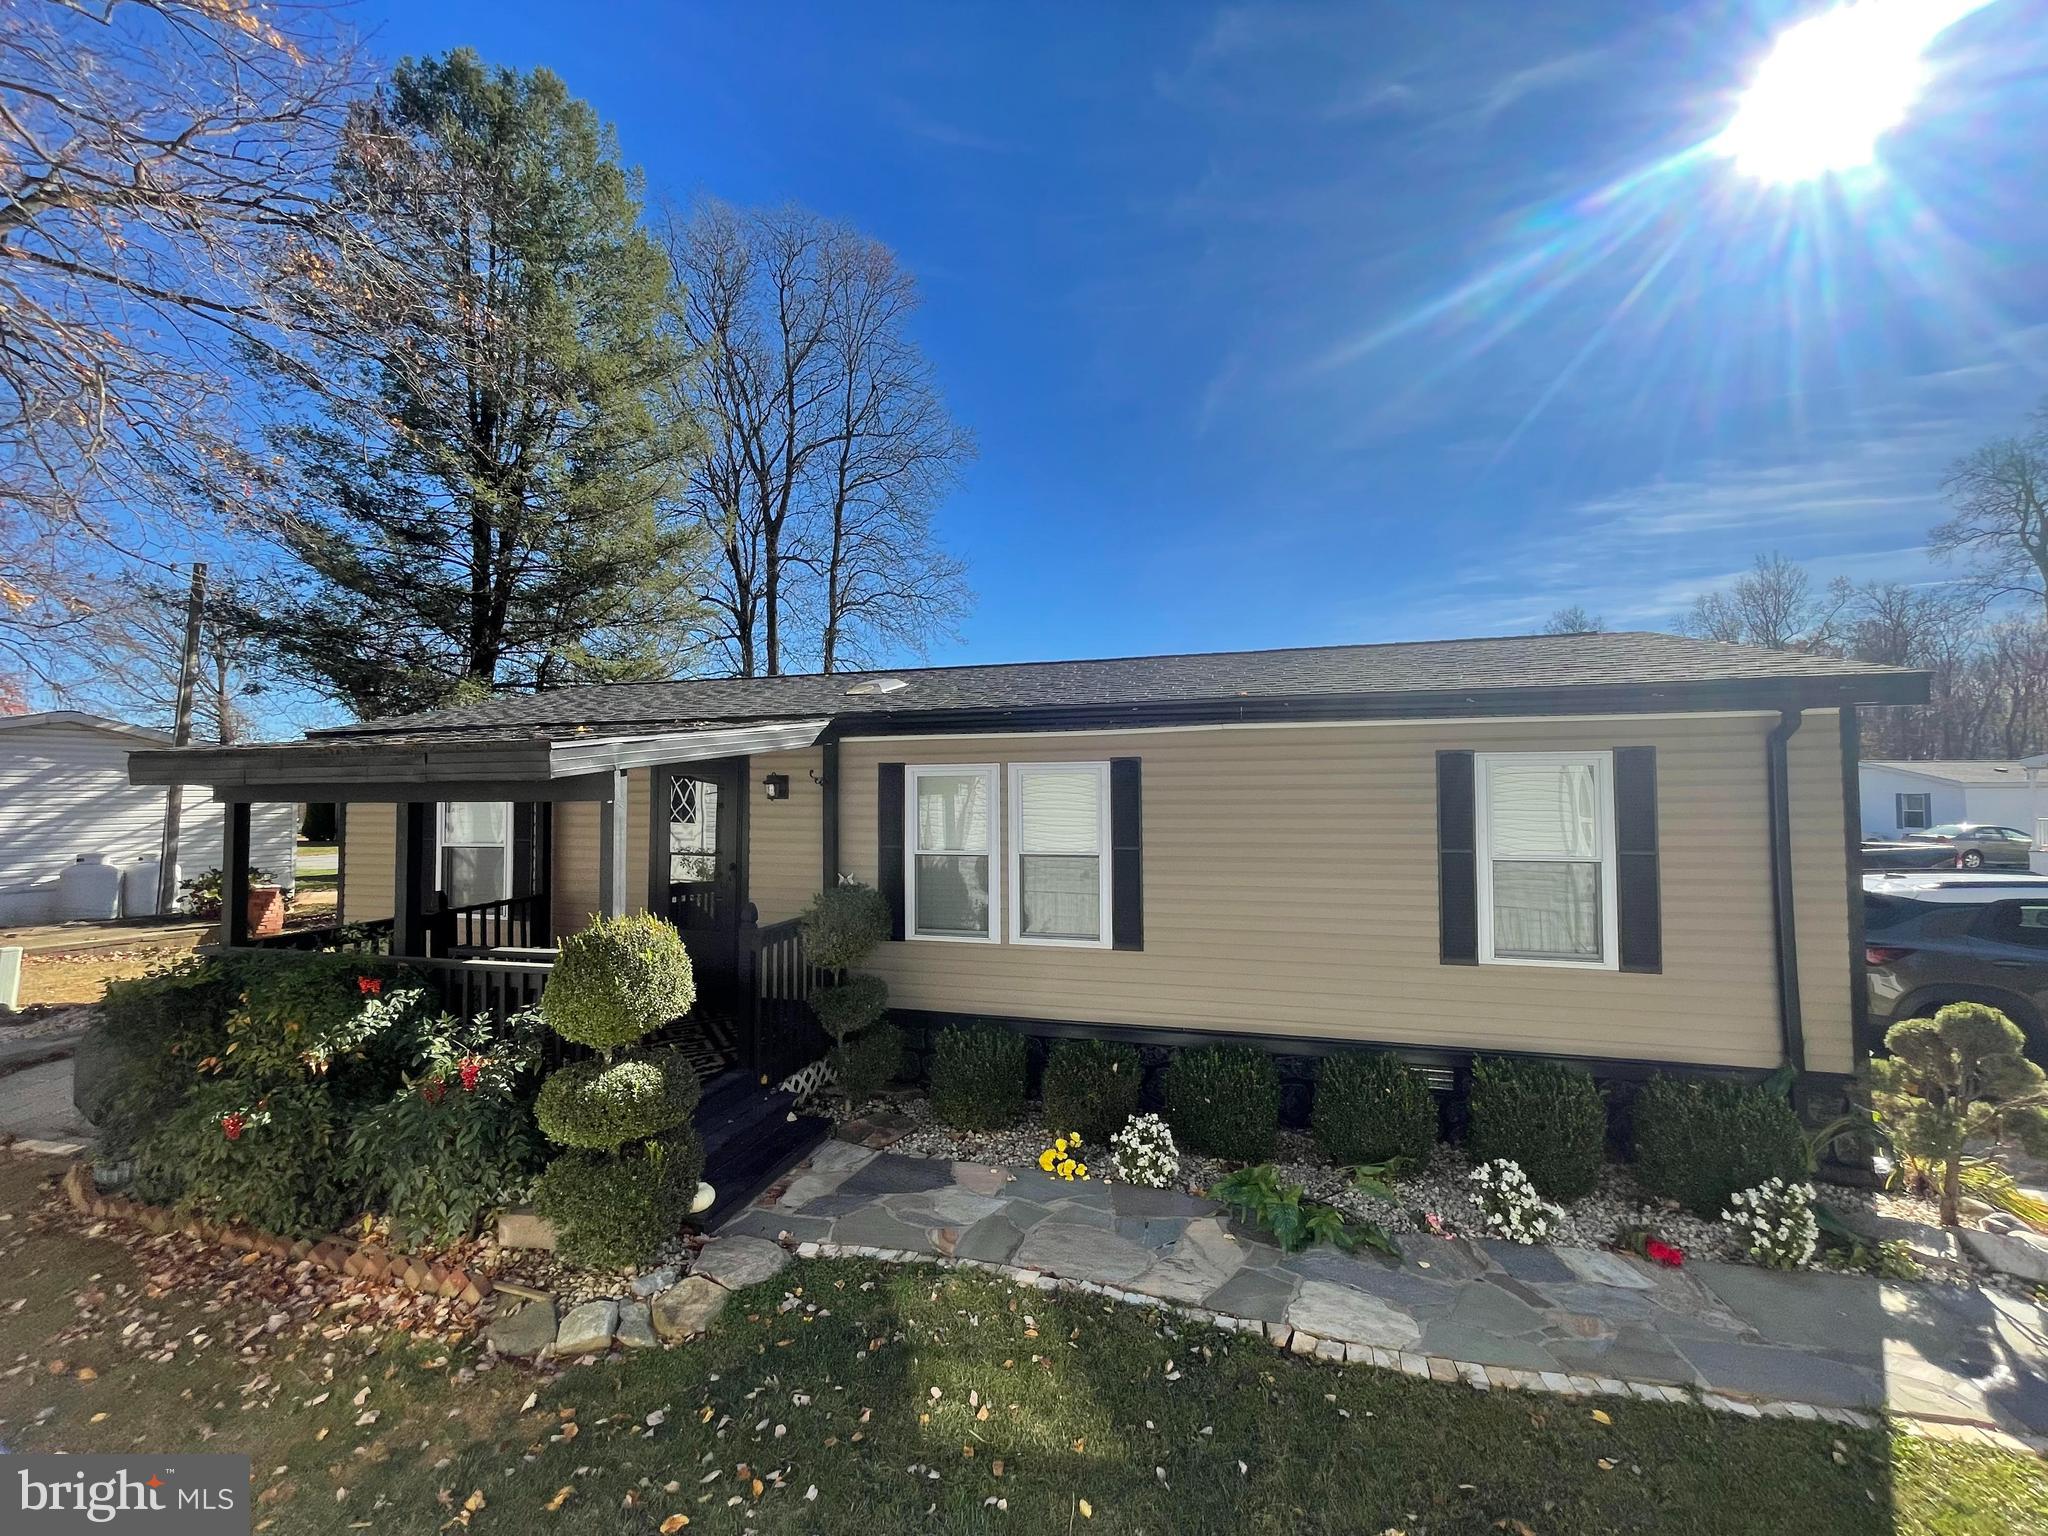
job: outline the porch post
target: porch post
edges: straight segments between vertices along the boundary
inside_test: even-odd
[[[430,865],[433,838],[430,817],[436,808],[433,802],[403,801],[395,805],[394,955],[423,958],[427,953],[429,906],[433,889]]]
[[[235,801],[223,805],[223,826],[221,943],[230,948],[245,946],[249,941],[248,905],[251,846],[251,807],[248,801]]]
[[[624,769],[613,769],[609,792],[599,803],[599,913],[606,918],[624,915],[627,906],[626,877],[627,862],[628,774]]]

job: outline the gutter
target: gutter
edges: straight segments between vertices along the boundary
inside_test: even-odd
[[[1794,902],[1789,785],[1788,740],[1800,730],[1804,717],[1797,708],[1783,708],[1779,723],[1766,735],[1765,750],[1770,842],[1771,891],[1775,934],[1775,959],[1784,1060],[1801,1073],[1806,1067],[1800,997],[1798,951]]]

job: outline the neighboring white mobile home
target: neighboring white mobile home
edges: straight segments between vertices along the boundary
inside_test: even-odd
[[[2040,818],[2048,817],[2048,781],[2041,784],[2042,800],[2037,808],[2035,779],[2048,779],[2038,768],[2030,771],[2027,762],[1945,760],[1920,762],[1864,761],[1860,766],[1861,822],[1865,837],[1888,839],[1925,828],[1959,822],[2006,826],[2033,833]]]
[[[55,711],[0,718],[0,922],[31,923],[58,918],[58,876],[82,856],[96,855],[121,871],[160,858],[167,791],[129,784],[128,755],[136,749],[169,746],[167,734],[82,712]],[[204,787],[192,786],[182,791],[180,867],[184,876],[220,866],[223,843],[221,807]],[[291,804],[266,804],[252,807],[252,862],[289,888],[293,881],[298,809]]]

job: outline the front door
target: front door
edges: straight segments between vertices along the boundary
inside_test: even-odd
[[[726,759],[656,771],[655,806],[666,813],[665,836],[657,836],[656,852],[666,859],[666,914],[681,932],[691,957],[700,999],[714,1007],[727,1007],[738,970],[738,932],[743,893],[741,875],[744,832],[746,767],[745,759]]]

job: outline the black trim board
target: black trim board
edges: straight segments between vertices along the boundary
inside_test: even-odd
[[[1619,970],[1634,973],[1661,973],[1661,891],[1656,748],[1644,746],[1612,749],[1613,791],[1615,807],[1616,889]]]
[[[891,923],[890,940],[903,941],[906,935],[904,872],[905,804],[905,764],[897,762],[877,765],[877,888],[887,902]]]
[[[1111,946],[1118,951],[1142,951],[1144,947],[1142,795],[1142,760],[1133,756],[1110,759],[1111,891]]]
[[[1478,922],[1476,868],[1476,821],[1475,756],[1472,751],[1447,749],[1436,752],[1440,964],[1476,965],[1478,960]]]
[[[1849,942],[1849,965],[1852,1053],[1858,1064],[1882,1045],[1873,1022],[1869,997],[1861,836],[1860,773],[1860,724],[1855,706],[1845,706],[1840,713],[1839,737],[1840,741]]]

